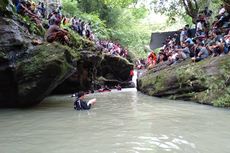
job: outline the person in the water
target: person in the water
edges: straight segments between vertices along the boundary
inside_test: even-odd
[[[111,91],[107,85],[103,86],[101,88],[96,91],[100,92],[110,92]]]
[[[120,85],[119,83],[118,85],[114,87],[118,90],[122,90],[122,87]]]
[[[77,98],[74,103],[74,109],[77,110],[89,110],[93,104],[94,105],[96,103],[96,99],[95,98],[88,101],[89,102],[84,101],[84,94],[85,96],[84,92],[79,92],[77,96]]]

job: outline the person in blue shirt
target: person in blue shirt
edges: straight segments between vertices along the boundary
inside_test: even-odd
[[[96,103],[96,99],[95,98],[88,101],[89,102],[84,101],[85,95],[85,93],[84,92],[80,92],[77,94],[77,98],[74,103],[74,109],[77,110],[89,110],[93,104],[94,105]]]

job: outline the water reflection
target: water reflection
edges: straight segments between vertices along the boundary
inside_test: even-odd
[[[196,148],[195,144],[191,143],[186,140],[182,138],[184,137],[180,136],[176,138],[175,137],[171,138],[169,136],[165,135],[162,135],[158,137],[144,137],[142,136],[138,137],[141,141],[146,143],[150,145],[156,146],[166,151],[178,150],[182,150],[182,148],[186,146],[191,149],[196,149]]]

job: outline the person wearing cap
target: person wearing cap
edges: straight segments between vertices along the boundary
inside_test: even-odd
[[[74,103],[74,109],[77,110],[89,110],[93,104],[94,105],[96,103],[96,99],[95,98],[90,100],[87,102],[84,100],[85,96],[85,93],[81,91],[77,94],[77,98]]]

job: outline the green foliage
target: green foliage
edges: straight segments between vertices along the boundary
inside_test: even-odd
[[[225,94],[221,96],[216,100],[214,100],[213,104],[215,105],[213,106],[224,107],[229,107],[230,109],[230,87],[229,87],[225,90]]]
[[[143,18],[147,15],[148,11],[143,5],[142,7],[138,8],[134,8],[130,11],[132,11],[132,15],[137,19],[139,19]]]
[[[15,10],[11,0],[1,0],[1,1],[0,5],[1,3],[0,8],[0,12],[6,15],[12,15]]]
[[[22,22],[28,29],[30,33],[39,35],[40,36],[44,36],[45,32],[45,29],[44,29],[40,27],[38,27],[36,23],[32,21],[31,20],[28,16],[25,16],[17,15],[18,19],[19,17],[20,22]]]
[[[169,16],[169,19],[174,18],[177,16],[180,16],[184,17],[185,21],[190,24],[192,19],[193,23],[194,22],[196,17],[197,17],[198,12],[204,9],[205,7],[209,7],[213,12],[213,14],[216,14],[219,8],[220,4],[224,3],[223,2],[222,0],[177,0],[173,1],[163,0],[156,1],[158,0],[153,0],[152,2],[154,5],[154,10],[157,12],[159,12],[168,16]],[[190,19],[188,21],[188,17],[189,15]],[[195,3],[197,3],[197,9]]]
[[[77,0],[79,8],[85,12],[89,13],[101,11],[100,9],[105,9],[106,6],[108,6],[112,8],[118,7],[125,8],[129,6],[129,5],[137,2],[139,0],[96,0],[94,1],[90,0]]]
[[[82,12],[82,10],[78,8],[81,3],[80,4],[75,1],[67,0],[63,0],[63,13],[69,17],[77,16],[75,17],[80,18],[89,23],[91,23],[91,27],[94,33],[97,37],[97,38],[102,39],[108,39],[109,37],[109,35],[108,30],[106,26],[105,21],[101,20],[98,15],[97,13],[86,13]],[[90,3],[90,1],[85,1],[85,5]]]
[[[93,32],[96,36],[97,38],[102,39],[109,39],[109,32],[107,27],[105,23],[105,21],[101,20],[98,15],[94,14],[93,14],[81,13],[83,14],[79,14],[79,17],[85,21],[89,23],[91,23],[91,27]]]
[[[63,10],[63,11],[65,15],[70,17],[74,16],[81,13],[80,12],[80,11],[77,6],[77,1],[73,0],[72,1],[70,0],[62,0]]]
[[[147,13],[147,11],[144,7],[138,8],[125,8],[130,4],[135,1],[131,0],[127,1],[121,0],[99,0],[95,1],[87,0],[82,1],[80,0],[76,1],[64,0],[63,3],[63,7],[64,13],[80,18],[89,23],[91,23],[91,27],[94,33],[98,39],[111,39],[120,42],[122,46],[131,50],[134,55],[140,57],[145,57],[146,53],[144,52],[144,48],[149,42],[150,35],[150,31],[143,28],[143,29],[139,28],[142,26],[139,19],[144,17]],[[69,9],[73,6],[72,10]]]
[[[82,37],[78,34],[72,30],[70,29],[68,29],[70,42],[70,47],[77,51],[88,50],[94,51],[92,50],[94,50],[94,46],[93,42],[89,41],[89,40]]]
[[[103,0],[105,4],[112,6],[112,7],[116,7],[117,6],[125,8],[126,7],[133,3],[135,3],[139,0]]]
[[[135,56],[140,57],[146,57],[145,47],[149,42],[150,34],[151,32],[143,25],[141,23],[134,15],[133,17],[133,9],[124,9],[118,21],[111,31],[111,36],[112,40],[117,41],[119,41],[123,46],[127,46],[130,51],[134,53]]]
[[[67,53],[74,59],[78,59],[79,57],[79,53],[66,46],[61,45],[58,43],[54,43],[53,45],[47,44],[40,45],[38,46],[34,49],[34,54],[35,52],[36,56],[33,56],[24,61],[17,63],[20,73],[23,72],[24,75],[25,73],[25,77],[32,77],[34,76],[30,74],[32,74],[39,71],[45,69],[43,68],[47,68],[43,66],[48,64],[46,63],[56,62],[60,61],[60,63],[64,63]]]
[[[123,10],[122,8],[126,8],[126,7],[134,2],[136,2],[136,0],[94,0],[96,1],[88,0],[78,0],[78,8],[83,12],[92,14],[96,14],[98,15],[100,19],[105,21],[107,26],[110,27],[111,27],[117,23],[120,16]]]

